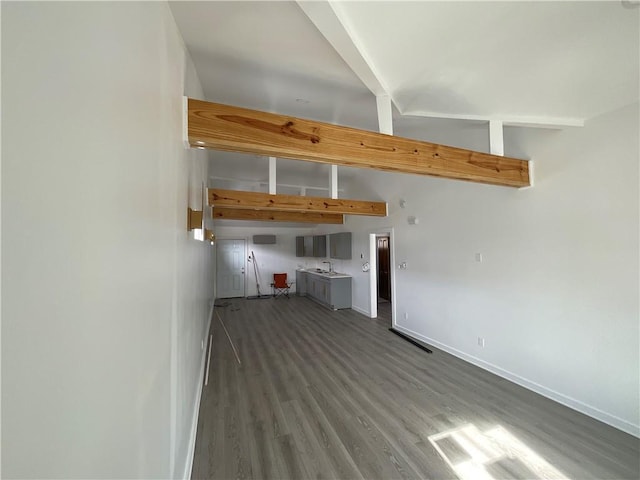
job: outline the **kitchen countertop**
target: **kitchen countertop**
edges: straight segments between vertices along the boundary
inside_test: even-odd
[[[316,275],[325,278],[329,279],[336,278],[351,278],[351,276],[343,273],[335,272],[330,272],[322,270],[320,272],[316,269],[298,269],[299,271],[308,273]]]

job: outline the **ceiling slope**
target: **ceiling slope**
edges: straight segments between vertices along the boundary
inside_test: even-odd
[[[389,94],[402,115],[487,121],[500,120],[506,125],[549,126],[582,125],[585,120],[639,100],[640,9],[618,1],[571,2],[559,1],[506,2],[370,1],[346,2],[326,1],[310,2],[265,1],[259,2],[170,2],[171,9],[196,66],[208,100],[375,130],[376,107],[372,95]]]
[[[299,2],[305,12],[356,73],[361,71],[351,52],[354,47],[402,114],[453,119],[499,120],[508,125],[539,126],[581,126],[587,118],[638,101],[639,41],[639,10],[626,8],[619,2],[327,2],[323,6]],[[365,76],[359,75],[377,96]],[[350,37],[353,47],[348,46],[345,37]]]

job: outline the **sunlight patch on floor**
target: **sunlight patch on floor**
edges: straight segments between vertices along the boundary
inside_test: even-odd
[[[482,433],[473,423],[465,426],[430,436],[429,440],[433,446],[454,471],[461,480],[498,480],[515,479],[519,480],[542,479],[569,479],[500,425]]]

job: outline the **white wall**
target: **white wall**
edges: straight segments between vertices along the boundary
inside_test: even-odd
[[[638,108],[638,103],[593,119],[583,127],[558,132],[527,129],[507,129],[505,153],[535,160],[535,188],[520,190],[408,175],[362,171],[359,183],[368,187],[357,195],[373,199],[367,190],[389,202],[390,217],[381,219],[351,217],[341,230],[354,231],[354,260],[343,268],[361,285],[354,287],[354,307],[369,312],[368,278],[360,272],[359,251],[369,252],[367,234],[390,227],[395,229],[397,320],[399,327],[420,338],[638,436],[639,432],[639,258],[638,160],[640,156]],[[426,131],[423,139],[455,144],[455,129],[448,138],[429,138]],[[410,214],[419,218],[419,225],[407,225]],[[477,345],[478,336],[485,338],[485,349]],[[399,198],[407,199],[406,209],[399,208]],[[396,268],[403,260],[409,265],[405,271]],[[483,263],[475,261],[476,252],[483,254]]]
[[[260,290],[261,294],[271,294],[271,285],[274,273],[287,273],[289,281],[295,281],[295,270],[300,267],[310,267],[320,265],[321,259],[308,258],[295,256],[296,250],[295,240],[296,236],[310,235],[312,228],[280,227],[275,226],[259,227],[222,226],[215,229],[217,239],[246,239],[247,257],[254,252],[258,265]],[[245,267],[246,295],[250,296],[257,295],[256,279],[253,264],[247,260]],[[276,235],[276,244],[267,245],[253,244],[253,235],[271,234]],[[295,292],[295,283],[290,291]]]
[[[274,273],[287,273],[289,280],[295,281],[295,271],[299,268],[320,268],[327,269],[328,265],[321,262],[326,261],[331,261],[335,271],[345,272],[347,268],[351,274],[351,262],[329,258],[329,244],[327,240],[327,255],[323,257],[296,257],[296,236],[327,234],[331,231],[336,231],[335,227],[324,225],[313,228],[277,227],[273,226],[259,227],[253,227],[231,226],[227,225],[215,228],[217,239],[245,239],[249,256],[253,250],[258,262],[259,277],[261,294],[270,294]],[[246,296],[257,295],[255,275],[252,262],[246,262]],[[276,235],[276,244],[270,245],[257,245],[253,243],[253,235],[272,234]],[[291,289],[292,293],[296,291],[295,282]]]
[[[212,292],[212,248],[191,239],[185,228],[189,191],[207,178],[205,154],[183,149],[181,134],[182,94],[201,95],[201,90],[166,3],[10,3],[2,2],[2,474],[5,478],[164,478],[183,475],[188,468],[189,447],[202,360],[201,341],[204,337]]]

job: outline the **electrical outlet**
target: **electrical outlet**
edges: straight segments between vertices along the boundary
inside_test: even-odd
[[[482,263],[483,261],[483,257],[482,253],[477,253],[476,252],[475,257],[476,262]]]
[[[486,347],[485,346],[485,339],[482,337],[478,337],[478,341],[477,339],[478,345],[482,348]]]
[[[409,317],[408,312],[405,312],[404,315],[404,319],[407,320],[408,320]]]
[[[204,340],[201,340],[201,350],[205,349],[204,348]]]

